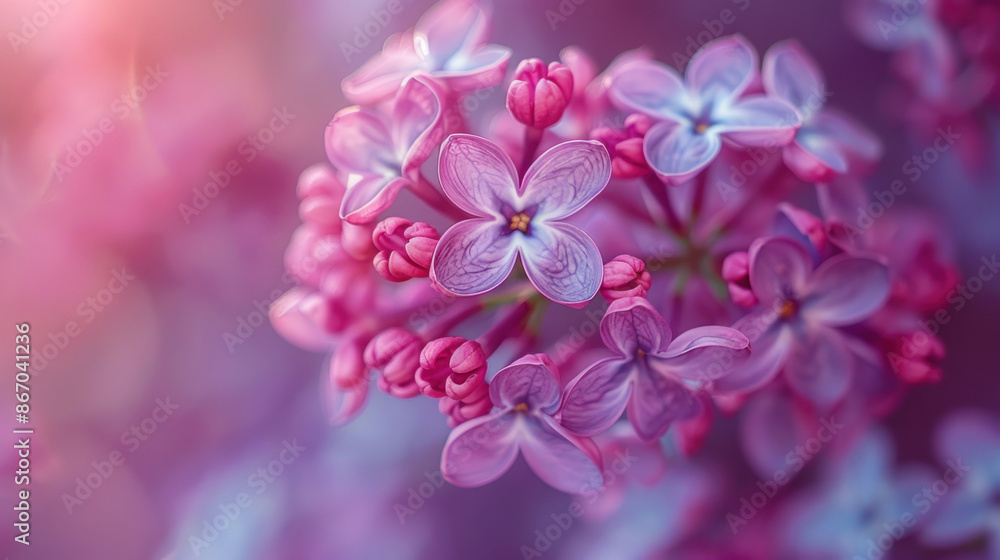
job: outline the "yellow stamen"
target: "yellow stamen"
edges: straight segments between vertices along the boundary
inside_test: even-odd
[[[779,308],[778,313],[782,319],[786,319],[790,317],[795,311],[796,307],[793,301],[784,301]]]
[[[521,403],[517,405],[512,409],[516,412],[528,412],[528,407],[526,403]]]
[[[528,215],[522,212],[511,217],[510,222],[510,231],[519,230],[527,234],[527,232],[531,219]]]
[[[710,126],[704,123],[700,123],[696,125],[694,130],[697,134],[701,134],[705,133],[708,129],[709,127]]]

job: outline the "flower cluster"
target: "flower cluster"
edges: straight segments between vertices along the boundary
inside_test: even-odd
[[[488,43],[491,14],[472,0],[444,0],[343,83],[344,95],[360,104],[338,112],[324,138],[331,165],[311,168],[299,180],[302,224],[288,249],[286,266],[299,285],[273,304],[271,318],[277,330],[297,345],[330,353],[323,394],[333,423],[347,422],[362,410],[373,377],[379,390],[398,398],[434,399],[453,433],[444,444],[440,471],[453,485],[478,486],[500,478],[521,454],[538,477],[557,489],[574,494],[601,484],[608,434],[624,431],[662,457],[665,434],[690,455],[706,440],[717,407],[729,415],[743,408],[741,432],[750,464],[764,468],[776,459],[767,450],[787,449],[780,438],[829,414],[847,412],[859,424],[886,412],[910,384],[936,381],[945,347],[924,325],[955,285],[957,273],[930,226],[915,227],[891,212],[862,228],[854,220],[868,200],[861,181],[882,157],[881,141],[853,118],[828,105],[823,73],[802,46],[792,41],[775,44],[762,57],[743,36],[722,37],[703,46],[680,73],[640,50],[622,54],[602,73],[580,48],[566,48],[559,61],[522,60],[509,78],[505,103],[480,103],[474,114],[465,100],[474,92],[481,101],[506,80],[512,49]]]

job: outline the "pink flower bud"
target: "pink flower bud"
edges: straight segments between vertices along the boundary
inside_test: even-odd
[[[393,282],[400,282],[415,278],[423,278],[428,276],[432,256],[440,236],[436,229],[423,222],[412,223],[402,218],[387,218],[377,225],[372,235],[372,241],[379,252],[374,257],[373,264],[380,275]]]
[[[818,251],[822,251],[825,247],[827,238],[825,225],[820,218],[809,212],[786,203],[779,204],[779,209],[798,231],[807,238]]]
[[[363,383],[367,383],[367,368],[362,357],[362,347],[357,341],[350,341],[340,345],[332,355],[330,365],[330,378],[333,385],[342,389],[354,388]]]
[[[626,119],[624,131],[605,127],[594,129],[591,134],[592,139],[602,142],[608,150],[612,161],[612,174],[616,177],[626,179],[635,178],[644,176],[650,172],[643,149],[643,139],[651,125],[650,119],[644,115],[638,114],[632,114]]]
[[[369,368],[382,372],[378,381],[380,389],[399,398],[408,398],[420,394],[413,379],[419,364],[419,356],[424,344],[420,337],[408,330],[397,327],[392,327],[373,337],[365,349],[364,356],[365,363]]]
[[[548,128],[560,120],[571,99],[573,90],[573,76],[569,68],[557,62],[552,62],[546,67],[543,61],[536,59],[526,59],[519,64],[507,94],[506,104],[508,109],[515,119],[528,126],[538,129]]]
[[[487,356],[479,342],[466,340],[460,337],[446,337],[432,341],[426,345],[420,355],[420,367],[416,370],[415,380],[422,393],[433,398],[440,398],[446,396],[452,399],[471,402],[481,399],[486,391]]]
[[[335,233],[339,231],[342,222],[339,213],[341,202],[346,189],[336,177],[332,169],[328,165],[320,164],[306,169],[300,176],[297,188],[297,192],[300,199],[299,214],[302,221],[325,227]]]
[[[488,391],[483,392],[484,396],[480,400],[468,402],[456,400],[446,396],[440,399],[438,403],[439,407],[439,411],[447,416],[447,423],[450,428],[454,428],[467,421],[488,414],[493,407]]]
[[[651,276],[646,269],[644,262],[639,258],[629,255],[619,255],[604,265],[601,294],[609,303],[625,297],[644,297],[651,285]]]
[[[752,307],[759,302],[750,287],[749,276],[749,257],[747,252],[737,252],[729,255],[724,259],[722,266],[722,275],[727,284],[732,301],[738,305],[745,307]]]
[[[938,338],[924,331],[917,331],[902,335],[891,340],[887,344],[888,359],[892,368],[899,378],[910,384],[927,383],[940,381],[942,374],[942,370],[939,364],[945,355],[945,346]]]
[[[415,380],[422,393],[433,398],[440,398],[446,396],[445,388],[448,376],[452,373],[450,366],[451,357],[455,349],[467,341],[464,337],[444,337],[433,340],[426,344],[420,355],[418,368],[415,375]]]

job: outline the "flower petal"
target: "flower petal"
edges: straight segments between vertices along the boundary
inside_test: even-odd
[[[614,301],[608,308],[600,324],[600,332],[604,344],[624,357],[633,358],[638,349],[650,354],[659,354],[667,350],[672,338],[672,333],[666,321],[660,314],[644,297],[628,297]]]
[[[812,261],[807,251],[800,245],[788,239],[778,237],[755,241],[749,249],[750,267],[750,284],[759,301],[766,307],[772,306],[777,299],[802,293],[812,269]]]
[[[470,0],[449,0],[432,6],[419,20],[414,29],[414,40],[420,54],[435,61],[437,68],[441,68],[449,59],[462,52],[469,51],[485,43],[490,33],[490,14],[484,11],[477,2]]]
[[[662,367],[667,369],[672,375],[685,380],[703,382],[706,389],[710,390],[716,381],[725,377],[731,373],[750,356],[750,341],[744,334],[733,328],[718,326],[705,326],[694,328],[682,333],[675,338],[663,354],[657,357]]]
[[[799,179],[809,182],[827,182],[831,180],[837,175],[842,175],[848,172],[848,160],[844,153],[842,145],[826,136],[818,133],[810,127],[804,127],[798,131],[794,142],[785,147],[783,154],[784,162]]]
[[[500,408],[511,408],[521,404],[527,404],[531,410],[540,410],[547,413],[554,413],[558,406],[561,398],[561,388],[552,361],[544,354],[531,354],[520,358],[498,372],[490,382],[490,396],[493,403]]]
[[[331,162],[339,171],[358,174],[399,175],[400,164],[393,148],[392,136],[384,118],[380,115],[368,110],[355,107],[340,111],[326,128],[325,137],[326,152]]]
[[[513,238],[502,224],[490,219],[471,219],[457,223],[447,230],[438,243],[431,263],[431,277],[446,290],[454,295],[469,296],[485,293],[499,286],[509,275],[516,261],[517,252]]]
[[[746,404],[740,413],[739,429],[741,446],[748,462],[756,474],[770,480],[779,469],[786,469],[790,465],[786,461],[789,452],[812,437],[803,411],[796,407],[797,401],[786,391],[771,387],[753,396]],[[799,471],[788,469],[787,473],[793,475]]]
[[[960,458],[966,463],[984,470],[992,469],[992,477],[995,485],[1000,489],[1000,423],[995,417],[977,409],[966,409],[952,414],[943,421],[936,431],[934,439],[934,446],[939,460],[944,463]]]
[[[366,403],[370,382],[367,376],[348,387],[341,387],[332,380],[333,375],[323,375],[321,379],[320,396],[327,420],[333,426],[341,426],[347,424],[359,415]],[[336,349],[326,365],[327,369],[331,370],[337,364],[336,353],[357,351],[345,344]],[[359,356],[351,359],[360,360]]]
[[[740,34],[715,40],[703,46],[692,58],[685,71],[685,80],[692,90],[704,99],[735,99],[744,93],[748,87],[754,83],[758,74],[758,64],[756,50]]]
[[[537,205],[535,217],[539,219],[560,219],[572,215],[581,209],[604,189],[611,176],[611,161],[607,150],[601,142],[579,140],[561,143],[551,148],[538,157],[525,174],[522,184],[522,204],[524,208]]]
[[[763,73],[762,77],[765,88],[768,93],[792,105],[802,114],[804,120],[808,121],[824,105],[826,98],[826,85],[821,70],[814,60],[797,41],[789,40],[774,44],[765,55],[763,65]]]
[[[500,413],[485,416],[464,422],[451,432],[443,449],[441,463],[441,471],[444,478],[454,485],[464,487],[473,487],[485,485],[499,478],[509,469],[516,459],[518,451],[517,436],[518,420],[510,413]]]
[[[407,80],[398,94],[393,108],[392,131],[393,144],[397,153],[405,154],[402,160],[402,174],[408,177],[419,169],[443,139],[443,123],[441,109],[441,95],[432,81],[424,77],[416,77]]]
[[[682,110],[693,103],[683,82],[674,69],[656,61],[636,60],[620,71],[611,81],[608,91],[610,98],[615,105],[627,111],[644,113],[650,116],[675,120],[685,120],[681,115]]]
[[[584,232],[575,226],[559,222],[537,223],[532,222],[533,229],[531,234],[520,238],[520,252],[523,265],[529,279],[539,292],[552,301],[572,306],[581,306],[593,298],[600,287],[603,275],[603,265],[600,252],[592,239]]]
[[[468,53],[451,59],[445,69],[433,72],[434,77],[443,81],[451,90],[462,93],[476,91],[495,87],[502,83],[513,51],[506,47],[495,45],[488,45],[472,53]]]
[[[823,263],[816,271],[803,293],[802,313],[811,319],[829,325],[848,325],[856,323],[872,315],[884,305],[888,298],[890,290],[890,281],[888,267],[880,262],[870,258],[839,255]]]
[[[811,129],[840,144],[843,150],[854,159],[868,163],[874,162],[882,158],[883,148],[882,144],[877,136],[850,116],[831,108],[826,108],[811,121]]]
[[[594,436],[607,430],[620,418],[625,409],[633,387],[629,380],[629,376],[633,369],[631,360],[609,358],[595,363],[572,380],[566,388],[564,400],[560,412],[560,422],[571,432],[584,436]]]
[[[712,162],[720,151],[721,143],[719,136],[711,131],[698,135],[688,126],[665,121],[653,126],[644,138],[643,148],[645,156],[651,168],[666,182],[671,185],[679,185],[690,180]]]
[[[930,546],[945,548],[961,545],[988,531],[993,513],[988,497],[976,491],[966,483],[955,489],[951,489],[943,498],[940,505],[936,507],[926,525],[920,532],[920,541]]]
[[[776,145],[785,145],[792,141],[801,122],[800,117],[795,108],[783,100],[756,95],[746,97],[731,105],[716,111],[713,116],[717,123],[713,128],[727,139],[743,146],[772,147]]]
[[[326,301],[322,294],[303,287],[296,287],[283,294],[271,304],[269,311],[270,322],[275,330],[283,337],[301,348],[318,351],[330,348],[335,339],[323,328],[326,312]]]
[[[351,175],[351,179],[357,182],[350,182],[341,204],[340,216],[349,223],[361,225],[370,223],[376,219],[378,215],[386,210],[392,205],[401,189],[408,183],[405,179],[373,175],[363,176]]]
[[[442,145],[439,166],[439,171],[442,189],[451,201],[464,211],[477,216],[494,216],[501,217],[499,210],[503,204],[513,204],[516,200],[518,184],[516,169],[509,156],[497,145],[484,138],[468,134],[453,134]]]
[[[822,410],[827,410],[839,402],[849,389],[853,378],[854,361],[842,335],[838,330],[821,326],[813,326],[800,332],[791,346],[785,365],[785,377],[792,389],[798,394],[816,405]]]
[[[580,494],[589,489],[595,490],[603,485],[602,462],[598,448],[590,440],[572,435],[550,417],[541,415],[536,417],[528,416],[524,419],[524,430],[520,439],[521,450],[527,463],[540,478],[554,488],[572,494]]]
[[[702,405],[700,400],[689,390],[681,384],[655,369],[655,364],[651,363],[649,367],[642,367],[634,379],[634,388],[627,407],[628,417],[638,436],[646,441],[652,441],[663,435],[673,421],[692,418],[700,414]]]
[[[714,381],[714,394],[724,393],[747,392],[762,386],[772,380],[785,362],[794,340],[790,330],[779,323],[774,323],[775,315],[769,308],[752,314],[736,322],[733,327],[746,335],[751,342],[752,351],[748,359],[743,363],[738,365],[730,374]]]
[[[343,80],[342,88],[346,97],[356,103],[367,105],[372,105],[393,97],[406,77],[421,67],[422,61],[413,48],[412,35],[405,33],[389,38],[383,51],[373,57],[355,72]]]

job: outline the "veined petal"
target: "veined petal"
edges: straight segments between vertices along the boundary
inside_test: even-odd
[[[600,324],[600,331],[603,342],[610,349],[614,350],[623,357],[632,358],[639,349],[651,355],[665,352],[671,342],[672,334],[667,322],[660,314],[644,297],[628,297],[614,301],[608,308]]]
[[[685,80],[692,90],[704,99],[734,99],[742,95],[758,76],[758,62],[756,50],[740,34],[715,40],[703,46],[692,58],[685,71]]]
[[[784,101],[764,96],[755,95],[744,98],[731,105],[722,107],[712,114],[717,123],[712,128],[728,140],[744,146],[761,146],[768,147],[788,144],[795,137],[795,133],[802,121],[795,108]]]
[[[643,113],[650,116],[678,121],[686,120],[681,114],[682,109],[693,104],[682,80],[674,70],[659,62],[644,60],[636,60],[620,71],[611,81],[608,92],[613,103],[625,110]]]
[[[698,415],[702,409],[701,401],[685,386],[653,368],[641,368],[634,378],[634,387],[627,408],[628,417],[638,436],[645,441],[652,441],[663,435],[673,421],[692,418]]]
[[[883,263],[869,258],[838,255],[823,263],[816,271],[803,293],[802,313],[811,319],[828,325],[848,325],[856,323],[872,315],[884,305],[888,298],[890,290],[890,282],[888,268]]]
[[[527,463],[540,478],[554,488],[572,494],[580,494],[589,489],[593,490],[603,486],[602,463],[598,447],[589,440],[573,435],[549,417],[544,415],[531,416],[527,414],[524,420],[524,430],[520,439],[521,450]]]
[[[666,182],[671,185],[679,185],[690,180],[712,162],[720,151],[721,143],[719,136],[710,130],[702,134],[697,134],[689,126],[665,121],[653,126],[644,138],[643,148],[645,156],[651,168]]]
[[[681,379],[703,383],[710,390],[716,381],[728,375],[737,367],[746,361],[750,355],[750,341],[744,334],[733,328],[718,326],[705,326],[694,328],[678,335],[670,344],[664,353],[654,358],[662,367],[673,375]]]
[[[414,77],[405,82],[397,97],[393,110],[392,133],[393,143],[397,154],[402,154],[402,172],[404,176],[409,176],[420,168],[443,139],[443,124],[441,114],[441,97],[436,85],[430,80],[424,77]]]
[[[560,402],[561,392],[552,361],[544,354],[532,354],[524,356],[499,371],[490,382],[490,396],[493,403],[500,408],[511,408],[521,404],[527,404],[530,410],[539,410],[548,414],[554,413]]]
[[[401,189],[406,185],[407,181],[398,177],[370,176],[352,176],[357,182],[350,182],[341,204],[340,216],[349,223],[361,225],[370,223],[376,219],[379,214],[386,210],[392,205]]]
[[[485,293],[499,286],[509,275],[516,261],[517,251],[512,235],[507,235],[504,225],[490,219],[472,219],[456,223],[442,236],[435,249],[431,267],[431,277],[447,291],[459,296],[471,296]]]
[[[560,415],[561,424],[572,432],[584,436],[594,436],[606,431],[620,418],[625,409],[632,391],[632,385],[629,380],[633,367],[631,360],[609,358],[595,363],[572,380],[566,388]]]
[[[452,431],[445,444],[442,454],[441,471],[444,478],[454,485],[464,487],[473,487],[485,485],[497,479],[507,471],[516,459],[518,451],[517,437],[518,425],[517,417],[509,413],[496,413],[464,422]]]
[[[785,377],[792,389],[801,396],[818,406],[822,410],[827,410],[839,402],[849,389],[853,378],[854,362],[851,354],[840,332],[835,329],[817,325],[812,325],[800,332],[791,346],[785,365]]]
[[[812,270],[812,261],[807,251],[800,245],[786,238],[771,238],[755,241],[749,249],[750,266],[750,283],[754,293],[763,306],[771,307],[777,299],[802,293]]]
[[[607,150],[601,142],[578,140],[561,143],[551,148],[538,157],[525,174],[522,184],[522,206],[526,208],[537,205],[535,217],[541,219],[560,219],[572,215],[581,209],[603,190],[611,177],[611,161]]]
[[[543,296],[557,303],[581,307],[594,297],[600,287],[603,275],[603,264],[599,250],[593,240],[584,232],[575,226],[560,222],[532,223],[532,233],[521,238],[519,245],[522,262],[529,280]]]
[[[766,91],[796,108],[807,122],[826,102],[826,85],[821,70],[814,60],[797,41],[789,40],[774,44],[765,55],[763,65],[763,81]]]
[[[326,152],[331,162],[339,171],[358,174],[399,175],[401,163],[394,152],[391,132],[382,116],[369,110],[354,107],[340,111],[326,128],[325,137]]]
[[[477,216],[500,216],[499,211],[503,204],[513,205],[516,201],[518,185],[517,172],[509,156],[497,145],[484,138],[467,134],[453,134],[442,145],[439,166],[439,171],[442,189],[451,201],[464,211]]]
[[[485,43],[490,33],[490,14],[484,11],[477,2],[470,0],[448,0],[432,6],[418,21],[414,30],[414,40],[421,55],[434,61],[437,68],[442,68],[447,61],[459,53],[471,50]]]

